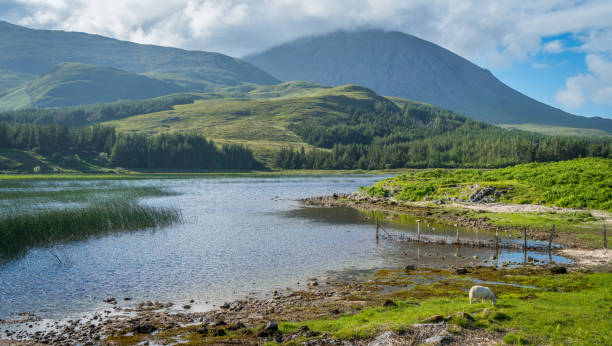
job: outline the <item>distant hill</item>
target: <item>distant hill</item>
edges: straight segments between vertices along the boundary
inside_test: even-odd
[[[372,89],[380,94],[417,100],[447,108],[475,119],[495,124],[518,124],[531,123],[597,129],[612,132],[612,120],[597,117],[591,118],[573,115],[530,98],[507,86],[486,70],[451,52],[430,42],[403,33],[372,30],[369,31],[343,32],[304,38],[272,48],[262,53],[244,58],[284,81],[303,80],[330,85],[359,84]]]
[[[209,91],[219,87],[235,86],[244,83],[265,84],[274,84],[279,82],[262,70],[244,61],[217,53],[197,51],[190,51],[174,48],[138,44],[85,33],[30,29],[0,21],[0,97],[6,94],[25,82],[31,82],[39,76],[46,73],[59,63],[73,62],[104,67],[110,67],[134,73],[143,74],[172,83],[184,88],[196,91]]]
[[[110,102],[122,99],[142,99],[155,97],[181,91],[181,88],[174,84],[155,79],[149,77],[112,68],[94,66],[77,63],[63,63],[57,65],[47,73],[0,99],[0,108],[14,109],[27,108],[61,107]]]

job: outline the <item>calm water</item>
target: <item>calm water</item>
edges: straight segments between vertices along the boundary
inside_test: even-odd
[[[213,177],[197,179],[169,179],[125,181],[42,181],[23,183],[0,183],[0,209],[31,209],[41,205],[47,208],[73,207],[87,202],[87,197],[64,198],[58,201],[29,197],[24,200],[2,201],[2,192],[71,191],[87,190],[90,197],[101,198],[106,190],[118,190],[132,186],[153,186],[177,193],[177,195],[142,199],[141,204],[178,207],[184,215],[185,223],[160,229],[121,233],[69,244],[30,250],[26,256],[0,266],[0,318],[14,317],[15,313],[27,311],[49,318],[69,316],[110,307],[100,301],[106,297],[115,297],[121,305],[147,300],[166,302],[170,301],[180,306],[194,298],[200,308],[213,307],[224,301],[241,298],[253,292],[263,294],[275,288],[293,286],[311,276],[345,275],[356,271],[416,264],[445,266],[470,263],[474,254],[484,259],[493,255],[493,250],[479,249],[462,249],[463,258],[454,257],[455,247],[438,245],[420,246],[384,241],[377,244],[374,238],[375,224],[363,214],[350,209],[303,208],[296,200],[303,197],[354,191],[360,186],[370,185],[382,176],[318,176],[314,177]],[[454,230],[431,226],[422,228],[424,233],[454,235]],[[415,232],[416,224],[386,225],[387,229],[404,232]],[[521,261],[522,253],[502,252],[499,259]],[[480,233],[462,233],[463,237],[483,237]],[[547,254],[529,254],[539,259],[548,259]],[[122,302],[125,297],[133,298],[131,302]],[[563,258],[554,256],[553,260],[563,262]]]

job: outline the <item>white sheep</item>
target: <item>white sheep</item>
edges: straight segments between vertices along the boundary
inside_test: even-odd
[[[497,298],[490,288],[482,286],[472,286],[469,292],[469,296],[470,304],[472,304],[472,299],[478,300],[479,299],[482,301],[486,300],[490,300],[493,304],[494,305],[496,305]]]

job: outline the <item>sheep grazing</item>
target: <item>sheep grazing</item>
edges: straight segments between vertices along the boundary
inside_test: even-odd
[[[482,301],[486,300],[490,300],[493,304],[494,305],[496,305],[497,298],[490,288],[482,286],[472,286],[469,292],[469,298],[470,304],[472,304],[472,300],[478,300],[480,299]]]

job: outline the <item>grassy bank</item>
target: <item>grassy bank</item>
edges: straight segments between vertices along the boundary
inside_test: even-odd
[[[416,171],[383,180],[366,189],[367,193],[376,196],[390,196],[399,200],[412,201],[439,200],[443,201],[454,200],[467,200],[472,193],[485,186],[489,186],[500,192],[495,201],[504,203],[533,204],[572,208],[586,208],[612,211],[612,159],[587,158],[558,162],[525,164],[499,169],[487,170],[469,169]]]
[[[181,215],[177,210],[166,208],[156,208],[139,205],[135,202],[126,202],[115,201],[109,202],[94,203],[85,207],[59,210],[45,210],[30,214],[8,214],[0,217],[0,263],[24,255],[31,247],[43,247],[73,241],[84,240],[94,236],[99,236],[113,232],[164,226],[181,220]]]
[[[180,341],[188,345],[215,344],[235,344],[298,345],[303,343],[318,344],[340,344],[339,340],[348,340],[359,345],[366,345],[377,336],[388,331],[395,333],[394,340],[397,344],[423,344],[427,338],[442,333],[451,336],[455,344],[607,345],[611,343],[612,316],[608,313],[612,299],[612,274],[607,270],[598,273],[573,271],[567,274],[552,274],[548,269],[535,267],[500,269],[482,268],[468,268],[468,273],[459,275],[446,270],[423,268],[412,270],[382,270],[354,282],[338,282],[329,286],[315,286],[275,297],[272,305],[268,299],[243,301],[239,308],[180,315],[144,311],[136,315],[135,320],[149,323],[160,331],[156,334],[133,333],[133,324],[114,324],[112,335],[103,341],[116,345],[132,345],[148,341],[161,344]],[[491,287],[498,299],[496,304],[476,302],[470,305],[467,292],[476,282]],[[269,320],[279,321],[278,332],[265,333],[264,327]],[[182,325],[177,321],[193,321],[194,318],[205,322]],[[442,320],[442,325],[434,326],[418,325]],[[221,320],[228,323],[207,323]]]
[[[442,271],[425,274],[439,276],[438,282],[428,285],[415,285],[411,290],[401,290],[388,296],[396,299],[395,305],[369,307],[356,314],[347,315],[336,319],[321,319],[304,322],[289,322],[281,324],[281,331],[292,332],[304,324],[314,331],[321,333],[331,333],[334,337],[351,340],[370,337],[386,330],[402,333],[409,330],[412,324],[419,323],[434,315],[446,316],[450,331],[460,335],[465,330],[479,329],[502,332],[505,344],[612,344],[612,337],[607,331],[612,330],[612,317],[608,312],[612,294],[612,273],[596,274],[574,273],[563,275],[546,274],[541,271],[532,273],[513,270],[506,272],[496,272],[489,269],[480,269],[465,277],[461,277]],[[490,285],[498,296],[498,304],[494,307],[485,303],[468,304],[466,292],[473,283],[474,278],[506,283],[528,285],[534,288],[527,288],[504,285]],[[391,282],[397,286],[414,284],[410,276],[398,271],[380,271],[369,284]],[[360,299],[376,299],[365,294]]]

